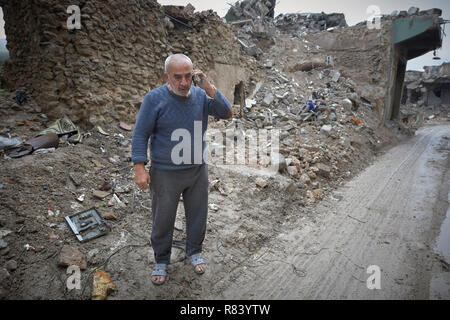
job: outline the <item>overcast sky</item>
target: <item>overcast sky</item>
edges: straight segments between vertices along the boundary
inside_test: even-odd
[[[344,13],[348,24],[350,26],[367,19],[370,15],[366,10],[371,5],[375,5],[379,7],[382,14],[389,14],[395,10],[408,10],[411,6],[415,6],[423,10],[434,8],[439,8],[443,10],[442,17],[446,20],[450,20],[450,0],[427,0],[423,1],[413,0],[345,0],[338,1],[334,0],[310,0],[306,1],[302,0],[277,0],[277,4],[275,10],[275,16],[281,13],[320,12],[331,13],[335,12]],[[219,16],[224,17],[230,7],[229,3],[233,4],[237,1],[219,0],[192,0],[188,1],[180,0],[157,0],[161,4],[186,5],[190,3],[199,11],[213,9]],[[443,47],[435,52],[442,60],[433,60],[433,54],[432,52],[412,60],[408,61],[407,69],[414,70],[422,70],[422,66],[435,65],[439,65],[443,62],[450,62],[450,44],[447,38],[443,36]],[[0,9],[0,38],[5,38],[3,17],[3,13]],[[450,26],[447,30],[443,24],[443,30],[450,33]]]

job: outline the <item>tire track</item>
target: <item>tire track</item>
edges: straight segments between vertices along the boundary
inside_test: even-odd
[[[446,159],[436,153],[436,143],[442,135],[450,135],[450,125],[423,128],[413,139],[391,149],[357,177],[335,192],[344,198],[336,204],[330,197],[317,206],[317,224],[299,222],[294,225],[285,224],[286,228],[292,231],[281,234],[259,252],[269,251],[250,272],[240,269],[241,275],[223,293],[221,298],[230,299],[349,299],[394,299],[427,298],[429,286],[429,249],[430,230],[434,230],[431,222],[436,214],[432,210],[439,188],[439,182],[444,170],[428,166],[426,162],[432,160],[441,163]],[[366,284],[368,265],[380,265],[382,276],[382,290],[368,290]],[[285,243],[282,251],[270,251],[271,245]],[[331,212],[335,205],[336,214]]]

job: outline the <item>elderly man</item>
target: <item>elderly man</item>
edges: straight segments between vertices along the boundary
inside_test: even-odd
[[[206,146],[203,138],[207,127],[208,115],[224,119],[231,117],[231,107],[228,101],[209,81],[206,75],[201,70],[194,70],[191,60],[183,54],[173,54],[166,59],[164,76],[165,84],[149,92],[144,98],[136,120],[132,141],[132,160],[134,164],[135,176],[134,180],[141,190],[146,190],[150,184],[152,199],[152,227],[151,240],[156,262],[152,275],[152,282],[157,285],[164,284],[167,275],[166,268],[170,261],[174,226],[179,198],[183,196],[186,219],[186,254],[198,275],[204,273],[206,265],[200,254],[205,236],[208,204],[208,171],[203,156]],[[148,141],[150,137],[151,172],[146,171]],[[192,86],[193,77],[198,78],[198,87]]]

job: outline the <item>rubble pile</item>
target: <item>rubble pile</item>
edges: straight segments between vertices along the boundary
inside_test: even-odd
[[[314,33],[326,30],[331,30],[348,26],[343,13],[333,13],[329,14],[323,13],[297,13],[281,14],[274,18],[275,1],[251,0],[245,0],[236,3],[230,7],[225,19],[229,22],[238,26],[238,39],[245,53],[258,58],[275,43],[274,38],[277,34],[282,33],[299,38],[309,33]]]
[[[419,16],[441,16],[442,12],[442,10],[438,8],[434,8],[425,10],[420,10],[420,8],[413,6],[406,10],[395,10],[390,14],[382,14],[380,15],[381,21],[390,21],[394,20],[398,18],[403,18]],[[358,26],[363,25],[367,25],[367,21],[362,21],[355,25]]]
[[[313,33],[327,30],[331,30],[339,28],[347,27],[347,25],[344,14],[340,13],[335,13],[327,14],[323,12],[321,13],[309,13],[287,14],[280,14],[275,19],[275,24],[278,30],[284,33],[289,34],[295,37],[301,37],[309,33]]]
[[[287,52],[294,50],[296,55],[306,57],[311,56],[310,47],[314,48],[313,44],[306,42],[293,43],[288,35],[277,37],[278,45],[263,54],[259,68],[254,72],[246,85],[245,104],[234,106],[235,116],[232,122],[211,122],[211,128],[221,127],[236,131],[234,139],[253,139],[247,135],[257,129],[280,130],[280,173],[293,180],[302,189],[307,203],[313,203],[323,196],[331,181],[338,181],[352,175],[359,166],[370,161],[372,155],[384,145],[385,140],[376,129],[378,125],[375,104],[356,93],[357,84],[350,78],[342,75],[333,65],[324,63],[302,69],[289,67],[290,60],[286,59]]]
[[[224,18],[231,24],[237,25],[238,29],[238,40],[244,51],[247,55],[258,57],[262,54],[263,50],[268,49],[274,43],[273,38],[276,33],[276,29],[273,18],[274,16],[275,0],[268,0],[264,1],[260,0],[247,0],[236,2],[234,5],[230,4],[231,7]]]

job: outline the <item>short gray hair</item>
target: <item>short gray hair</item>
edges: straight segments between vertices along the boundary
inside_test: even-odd
[[[168,67],[173,58],[178,59],[185,59],[192,67],[193,65],[193,64],[190,58],[187,56],[183,54],[179,53],[175,54],[173,54],[167,57],[165,61],[164,68],[164,72],[167,73],[168,69]]]

